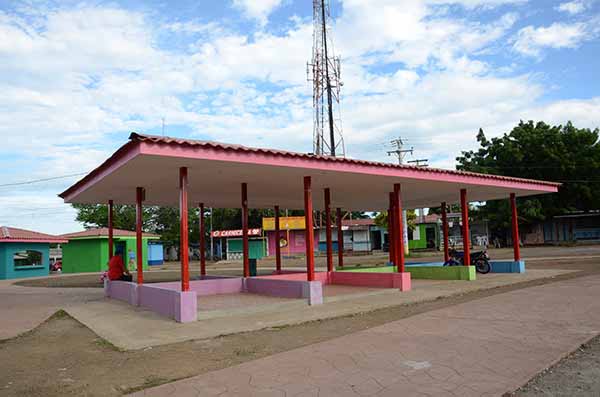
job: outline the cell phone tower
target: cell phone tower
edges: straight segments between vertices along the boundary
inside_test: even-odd
[[[307,64],[307,73],[308,79],[313,85],[313,152],[318,155],[345,156],[345,146],[342,131],[342,126],[340,106],[340,90],[343,84],[340,78],[340,59],[334,55],[333,43],[327,22],[330,17],[330,0],[313,0],[313,42],[312,61]]]

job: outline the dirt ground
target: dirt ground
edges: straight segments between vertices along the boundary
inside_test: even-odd
[[[525,397],[548,396],[562,396],[566,397],[579,396],[600,396],[600,337],[596,337],[562,360],[558,363],[537,376],[524,386],[515,392],[507,396]]]
[[[213,339],[192,341],[128,352],[119,351],[63,312],[58,313],[33,331],[7,341],[0,341],[0,395],[13,396],[64,396],[73,395],[102,396],[119,395],[152,386],[222,368],[269,355],[326,340],[425,312],[508,291],[586,275],[600,273],[600,258],[578,257],[583,253],[570,249],[540,251],[537,255],[557,258],[550,261],[529,261],[528,268],[551,268],[580,270],[576,273],[567,274],[550,279],[543,279],[416,304],[388,308],[367,313],[292,326],[226,336]],[[585,382],[599,367],[597,353],[594,361],[588,361],[581,365],[582,373],[590,373],[589,377],[565,373],[564,378],[536,378],[532,383],[541,390],[548,387],[546,395],[586,395],[584,390],[596,390],[597,384]],[[516,395],[532,395],[539,390],[527,387]],[[147,276],[160,278],[164,272],[148,272]],[[64,280],[81,276],[56,277]],[[596,344],[593,351],[600,351]],[[585,255],[593,255],[587,250]]]

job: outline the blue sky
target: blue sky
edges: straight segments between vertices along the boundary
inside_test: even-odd
[[[160,133],[164,117],[166,134],[308,152],[312,150],[311,86],[306,81],[306,63],[312,55],[312,2],[287,0],[161,1],[19,1],[3,0],[0,7],[0,185],[85,172],[94,168],[125,141],[131,131]],[[342,59],[342,120],[348,156],[389,162],[387,141],[401,135],[415,150],[415,158],[430,158],[430,165],[453,169],[455,157],[463,150],[474,148],[476,132],[481,126],[490,137],[507,132],[522,118],[558,124],[571,120],[579,127],[600,127],[600,78],[600,0],[337,0],[332,2],[335,51]],[[74,221],[74,212],[55,195],[78,179],[73,177],[29,185],[0,186],[0,224],[58,233],[80,230],[82,226]]]

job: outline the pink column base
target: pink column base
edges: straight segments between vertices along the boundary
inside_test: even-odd
[[[392,273],[393,275],[393,288],[397,288],[401,291],[410,291],[411,289],[411,276],[410,272],[405,272],[401,273]]]
[[[195,291],[188,291],[186,292],[180,292],[174,296],[174,303],[175,321],[182,323],[186,323],[190,322],[197,321],[197,295]]]

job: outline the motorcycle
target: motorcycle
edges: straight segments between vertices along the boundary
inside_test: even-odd
[[[470,263],[475,266],[477,272],[482,274],[486,274],[491,271],[491,267],[490,260],[487,250],[470,253]],[[464,266],[464,252],[451,249],[449,253],[450,258],[445,264],[444,262],[444,266]]]

